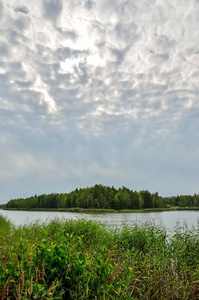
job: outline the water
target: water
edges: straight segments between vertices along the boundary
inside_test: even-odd
[[[105,224],[119,227],[126,226],[131,226],[136,223],[141,224],[149,222],[153,222],[153,224],[166,228],[168,232],[172,232],[176,225],[178,224],[182,226],[186,225],[190,229],[194,227],[197,228],[199,223],[199,211],[170,211],[160,212],[138,213],[117,213],[95,214],[76,213],[64,212],[28,211],[12,211],[0,210],[0,214],[6,216],[10,221],[16,225],[28,224],[39,220],[41,222],[48,221],[56,218],[61,219],[77,219],[94,220]]]

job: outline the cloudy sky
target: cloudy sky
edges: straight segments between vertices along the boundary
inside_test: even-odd
[[[116,187],[125,186],[135,190],[147,189],[151,192],[158,191],[162,196],[199,193],[199,0],[30,0],[0,0],[0,199],[0,203],[4,203],[13,198],[53,192],[69,192],[75,188],[91,186],[97,183]]]

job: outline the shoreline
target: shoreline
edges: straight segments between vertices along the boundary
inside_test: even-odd
[[[43,208],[32,208],[30,209],[24,208],[19,209],[15,208],[2,208],[2,210],[21,211],[36,211],[55,212],[65,212],[84,213],[93,214],[93,213],[97,214],[116,213],[141,213],[160,212],[171,211],[190,210],[195,210],[195,211],[199,210],[199,207],[172,207],[170,208],[154,208],[138,209],[134,210],[130,209],[123,209],[119,210],[109,209],[94,209],[74,208],[58,208],[60,209],[54,208],[45,209]]]

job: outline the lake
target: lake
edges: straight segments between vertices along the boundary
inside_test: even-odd
[[[68,219],[66,220],[74,219],[78,220],[79,219],[91,220],[103,223],[107,225],[118,226],[116,227],[131,226],[136,223],[141,224],[149,222],[153,222],[155,225],[165,227],[168,232],[172,232],[176,225],[178,224],[182,226],[187,225],[188,228],[199,228],[199,211],[171,211],[159,212],[137,213],[117,213],[95,214],[78,213],[64,212],[58,212],[36,211],[12,211],[0,210],[0,214],[7,217],[13,223],[16,225],[28,224],[32,222],[38,221],[42,222],[51,220],[56,218],[61,219]]]

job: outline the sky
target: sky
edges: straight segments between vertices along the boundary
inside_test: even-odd
[[[146,189],[164,196],[199,193],[199,16],[199,0],[36,0],[0,0],[0,199],[0,203],[6,203],[10,199],[50,193],[69,192],[77,188],[100,184],[118,187],[124,186],[137,191]]]

